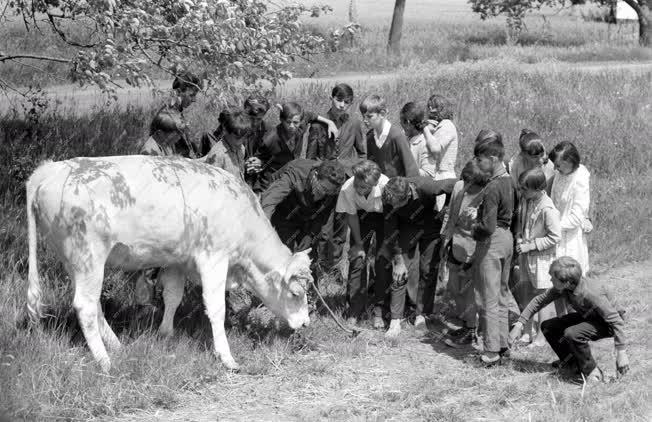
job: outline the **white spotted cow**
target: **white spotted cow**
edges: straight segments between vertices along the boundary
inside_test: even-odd
[[[121,344],[104,317],[100,304],[105,265],[129,270],[162,267],[160,279],[164,287],[165,314],[159,331],[171,334],[173,316],[180,303],[186,276],[201,282],[205,307],[212,326],[215,353],[227,368],[237,369],[238,365],[232,357],[224,329],[225,305],[225,288],[231,288],[238,282],[253,291],[276,314],[286,320],[291,328],[297,329],[310,323],[306,296],[307,284],[312,281],[307,251],[294,254],[281,242],[250,189],[242,182],[223,170],[201,162],[175,157],[118,156],[114,157],[79,158],[58,162],[46,162],[38,167],[27,182],[27,206],[29,243],[28,312],[33,321],[42,316],[41,292],[37,266],[37,229],[64,265],[74,285],[73,306],[92,354],[106,372],[111,366],[105,346],[116,350]]]

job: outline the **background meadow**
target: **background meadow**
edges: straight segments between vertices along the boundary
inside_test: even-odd
[[[652,350],[648,337],[652,233],[652,148],[652,71],[602,68],[602,63],[650,62],[652,50],[637,46],[635,25],[609,25],[598,21],[603,12],[592,7],[561,11],[545,10],[527,17],[527,29],[514,44],[507,44],[503,19],[480,21],[464,0],[408,0],[400,57],[384,54],[393,1],[357,0],[361,33],[341,50],[295,61],[290,67],[297,76],[329,76],[329,80],[302,81],[280,88],[277,101],[295,101],[316,112],[328,110],[330,90],[342,74],[349,81],[363,75],[384,72],[386,76],[352,82],[357,97],[350,112],[356,113],[360,98],[378,92],[387,98],[391,122],[398,125],[398,111],[407,101],[425,101],[431,93],[442,93],[453,99],[460,138],[458,169],[471,157],[474,136],[484,127],[502,131],[509,156],[516,152],[519,130],[530,128],[542,135],[549,149],[564,139],[576,143],[591,174],[591,215],[595,228],[589,239],[594,276],[611,282],[626,309],[632,372],[620,382],[580,388],[546,375],[552,350],[517,350],[508,364],[489,370],[477,368],[464,353],[443,347],[436,330],[427,338],[415,336],[409,325],[397,342],[386,342],[380,333],[351,338],[341,333],[321,307],[311,326],[297,334],[278,326],[261,307],[248,313],[231,310],[228,337],[234,356],[242,366],[241,374],[226,373],[211,354],[212,340],[199,289],[188,286],[175,322],[179,334],[171,340],[157,339],[155,332],[161,314],[140,313],[133,300],[134,276],[117,271],[107,272],[102,299],[106,317],[124,343],[124,350],[113,358],[111,374],[101,374],[88,351],[71,306],[72,288],[53,252],[39,245],[39,268],[49,315],[38,328],[26,326],[23,311],[26,295],[27,257],[24,181],[43,159],[130,154],[136,151],[161,100],[140,89],[123,90],[118,104],[106,104],[96,91],[73,92],[59,64],[0,64],[0,78],[35,90],[44,85],[54,97],[23,107],[15,98],[3,98],[0,107],[0,405],[0,419],[19,420],[215,420],[215,414],[222,419],[319,420],[420,420],[463,421],[476,419],[551,421],[648,420],[652,410],[649,397]],[[1,22],[0,51],[24,48],[35,53],[67,53],[71,51],[52,35],[27,34],[18,22]],[[219,110],[203,95],[186,113],[196,136],[215,127]],[[347,22],[348,0],[330,0],[334,13],[305,21],[309,30],[325,34]],[[595,355],[610,377],[615,373],[611,341],[598,342]],[[326,281],[325,293],[339,315],[343,302],[344,286]],[[573,69],[561,63],[596,63],[592,70]],[[437,311],[444,312],[449,304],[438,297]],[[273,109],[266,118],[275,123],[279,116]]]

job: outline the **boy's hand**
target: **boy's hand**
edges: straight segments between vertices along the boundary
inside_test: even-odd
[[[349,255],[351,259],[354,259],[360,257],[363,261],[366,257],[366,254],[364,250],[363,245],[359,244],[355,244],[350,246]]]
[[[403,278],[407,277],[408,271],[403,259],[401,255],[399,255],[394,257],[392,264],[392,277],[395,282],[401,281]]]
[[[518,243],[516,246],[516,252],[520,254],[529,252],[535,250],[536,248],[533,242],[526,242],[528,243],[521,242],[523,243]]]
[[[261,171],[262,163],[260,159],[256,157],[251,157],[246,161],[245,165],[247,173],[257,173]]]
[[[629,362],[628,357],[625,350],[618,350],[617,352],[616,363],[617,372],[622,376],[626,374],[629,370]]]
[[[513,327],[509,334],[509,344],[513,344],[521,337],[523,328],[523,324],[520,322],[516,322]]]
[[[330,121],[327,126],[328,126],[328,132],[329,138],[336,139],[337,139],[339,135],[339,131],[337,127],[334,122]]]

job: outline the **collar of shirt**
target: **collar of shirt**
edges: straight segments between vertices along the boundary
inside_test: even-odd
[[[413,145],[418,145],[425,140],[425,136],[422,134],[418,134],[410,139],[410,144]]]
[[[383,146],[388,136],[391,126],[391,122],[390,124],[389,120],[385,119],[383,124],[383,128],[381,133],[382,134],[378,135],[375,130],[373,132],[376,145],[380,148]]]

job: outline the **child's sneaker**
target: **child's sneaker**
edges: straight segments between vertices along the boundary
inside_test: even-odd
[[[383,329],[385,328],[385,324],[383,318],[379,316],[374,316],[373,321],[373,328],[376,329]]]
[[[385,334],[385,337],[392,338],[396,337],[400,334],[401,330],[401,320],[399,319],[392,319],[390,323],[390,324],[389,328]]]
[[[457,348],[461,348],[469,346],[474,342],[475,338],[475,329],[465,327],[459,330],[455,330],[455,332],[451,333],[451,337],[445,339],[444,343],[450,347]]]
[[[417,315],[415,319],[414,325],[415,329],[424,331],[427,330],[427,325],[426,318],[422,315]]]
[[[487,367],[493,366],[499,364],[501,361],[501,354],[496,352],[484,352],[480,355],[480,359],[486,368]]]

